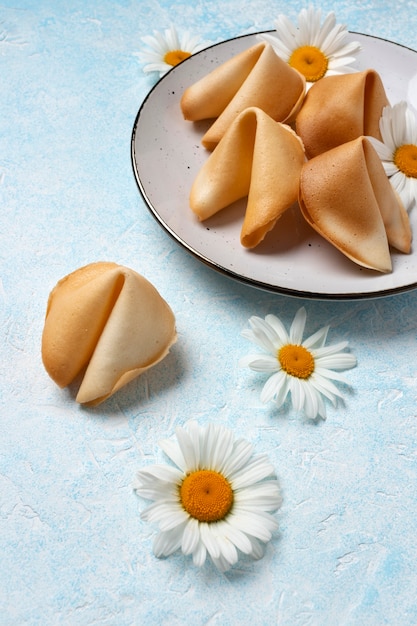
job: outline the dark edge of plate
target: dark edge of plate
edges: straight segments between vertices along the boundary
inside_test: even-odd
[[[272,285],[240,275],[223,267],[196,250],[182,239],[179,235],[166,224],[148,197],[140,177],[135,156],[135,140],[138,123],[143,109],[148,99],[152,93],[165,78],[169,74],[190,59],[186,59],[169,70],[153,85],[141,104],[135,118],[131,135],[131,142],[130,153],[132,167],[136,183],[146,205],[151,214],[172,239],[198,260],[219,273],[245,285],[271,293],[304,299],[328,301],[352,301],[377,299],[410,292],[417,288],[417,281],[404,286],[364,293],[320,293],[303,291]],[[215,43],[192,55],[193,57],[227,42],[266,33],[275,32],[273,28],[237,36]],[[349,31],[350,34],[379,40],[416,53],[417,51],[412,48],[384,38],[355,31]]]

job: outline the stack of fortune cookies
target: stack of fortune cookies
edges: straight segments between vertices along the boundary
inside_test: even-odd
[[[292,68],[280,59],[269,44],[261,43],[235,56],[186,89],[181,100],[181,109],[186,120],[216,119],[202,138],[202,144],[211,152],[194,180],[190,194],[190,207],[200,220],[205,220],[232,203],[247,196],[247,205],[240,236],[241,244],[247,248],[255,248],[274,227],[284,212],[297,202],[307,223],[347,257],[360,266],[384,273],[392,271],[391,247],[403,253],[411,252],[411,230],[407,212],[392,187],[376,151],[366,136],[381,140],[379,125],[383,109],[389,104],[381,78],[374,69],[321,78],[305,93],[305,80]]]

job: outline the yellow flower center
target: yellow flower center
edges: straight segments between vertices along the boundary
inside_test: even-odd
[[[326,74],[328,67],[328,59],[320,49],[314,46],[306,45],[298,48],[293,51],[288,61],[289,65],[303,74],[308,82],[315,82],[322,78]]]
[[[165,54],[163,58],[164,62],[171,66],[175,66],[184,60],[190,57],[191,53],[180,50],[170,50]]]
[[[290,375],[302,379],[307,379],[313,373],[315,365],[314,357],[312,356],[311,352],[301,345],[288,344],[281,347],[278,352],[278,359],[283,370]]]
[[[396,149],[394,156],[394,163],[403,174],[408,177],[417,178],[417,145],[411,144],[404,144]]]
[[[201,522],[215,522],[224,518],[231,509],[233,502],[233,492],[229,482],[222,474],[211,470],[198,470],[187,475],[180,486],[180,497],[181,503],[186,512]]]

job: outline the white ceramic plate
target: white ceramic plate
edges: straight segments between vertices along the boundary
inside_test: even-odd
[[[197,220],[189,207],[188,196],[194,178],[209,154],[201,145],[200,140],[209,122],[191,123],[183,120],[179,104],[182,93],[188,86],[231,57],[256,43],[256,33],[235,38],[212,46],[192,56],[168,72],[152,89],[141,106],[134,124],[131,147],[133,167],[137,183],[145,201],[154,216],[168,233],[191,253],[214,269],[240,281],[268,291],[308,298],[325,299],[357,299],[389,295],[417,288],[417,210],[412,211],[410,216],[414,235],[413,252],[409,255],[392,252],[393,272],[385,275],[361,268],[348,259],[324,240],[307,225],[297,210],[287,212],[261,244],[255,250],[247,250],[241,246],[239,238],[246,202],[241,201],[202,223]],[[358,69],[374,68],[381,75],[391,105],[405,99],[416,111],[417,107],[417,52],[386,40],[357,33],[350,33],[350,39],[360,41],[363,49],[358,58]]]

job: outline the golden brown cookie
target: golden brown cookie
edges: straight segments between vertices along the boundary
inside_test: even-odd
[[[407,213],[392,188],[377,154],[369,140],[364,137],[360,137],[313,158],[303,165],[300,178],[300,195],[299,202],[302,213],[309,224],[325,238],[349,258],[361,266],[383,272],[390,272],[392,268],[389,246],[393,246],[401,252],[409,253],[411,248],[411,230]]]
[[[329,76],[322,78],[313,85],[308,92],[297,116],[295,126],[297,134],[302,138],[307,156],[311,158],[346,142],[351,141],[361,136],[372,136],[380,140],[379,123],[383,108],[389,104],[381,78],[375,70],[369,69],[358,73]]]
[[[80,374],[84,375],[76,398],[78,402],[89,405],[97,405],[143,372],[163,359],[168,353],[171,346],[176,340],[175,317],[169,306],[150,282],[131,269],[109,262],[96,262],[78,269],[59,281],[49,296],[42,339],[42,359],[47,372],[59,386],[66,387]]]
[[[193,121],[217,117],[202,139],[202,143],[208,150],[213,150],[232,122],[243,110],[249,107],[260,108],[276,121],[289,122],[294,119],[304,97],[305,91],[305,78],[276,55],[270,43],[261,42],[230,59],[186,89],[181,100],[181,108],[185,119]]]
[[[302,143],[289,126],[276,122],[259,108],[252,107],[243,111],[234,121],[197,175],[190,192],[190,206],[200,220],[204,220],[243,197],[248,196],[247,207],[241,233],[241,242],[243,246],[250,248],[257,246],[289,207],[297,201],[298,196],[300,172],[305,159]]]

